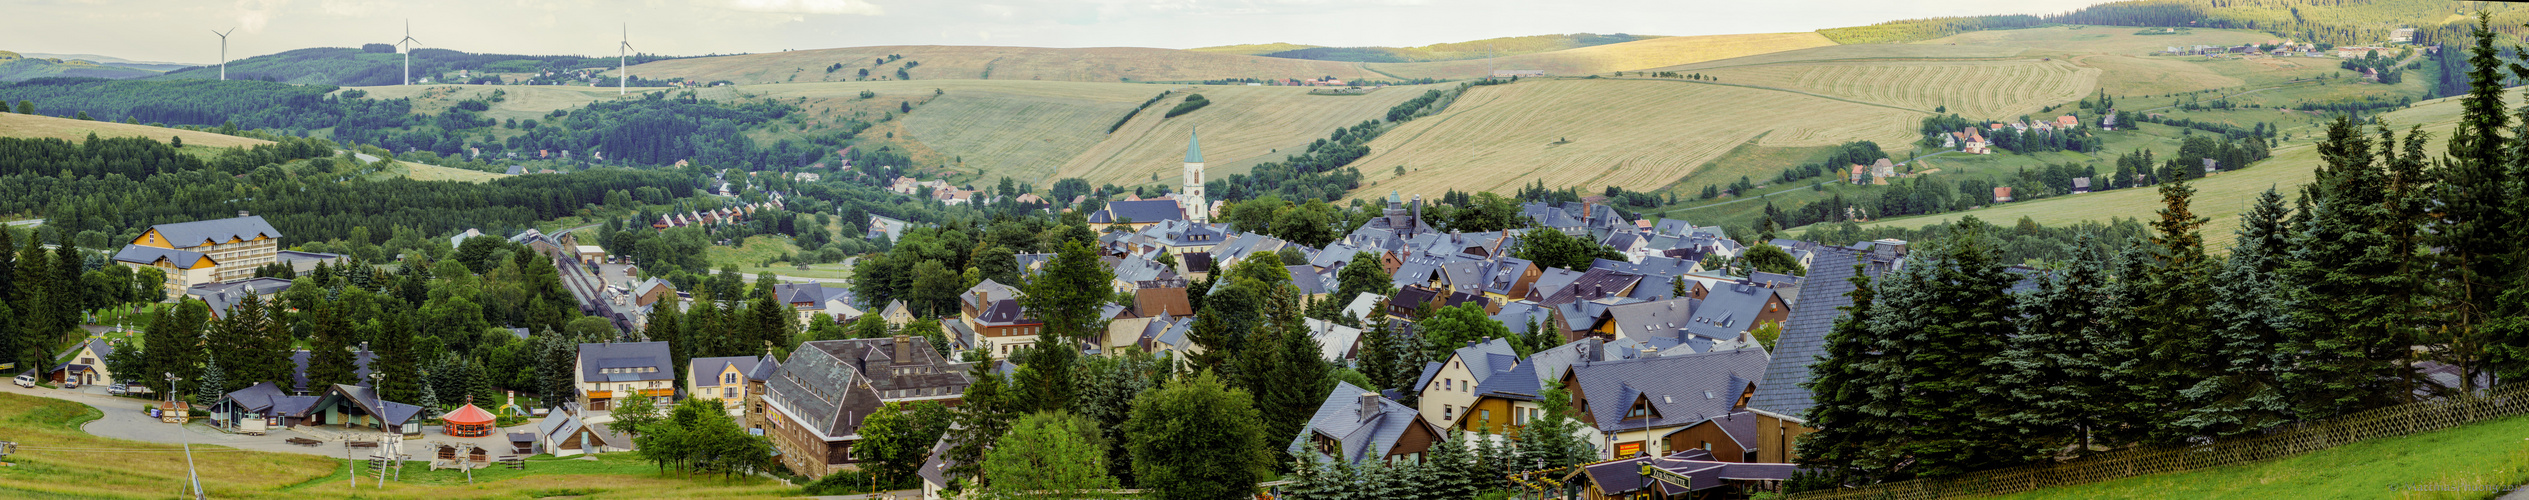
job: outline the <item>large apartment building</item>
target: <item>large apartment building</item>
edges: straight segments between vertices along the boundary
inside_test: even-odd
[[[130,267],[160,267],[167,276],[163,286],[170,297],[178,296],[193,285],[231,281],[252,277],[256,268],[275,262],[280,251],[281,233],[261,217],[240,212],[239,217],[153,226],[119,251],[114,259]]]

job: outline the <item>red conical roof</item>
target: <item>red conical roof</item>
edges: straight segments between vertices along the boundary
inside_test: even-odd
[[[442,418],[450,424],[469,425],[488,425],[494,423],[496,418],[493,414],[469,403],[462,407],[446,415]]]

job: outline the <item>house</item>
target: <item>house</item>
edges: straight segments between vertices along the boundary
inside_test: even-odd
[[[861,311],[849,305],[850,293],[849,289],[829,287],[814,283],[783,283],[775,285],[774,292],[779,299],[793,308],[801,325],[811,325],[820,316],[830,317],[832,322],[849,322],[863,315]]]
[[[538,423],[537,438],[546,453],[559,457],[563,457],[610,452],[631,451],[634,447],[631,439],[602,426],[588,424],[580,415],[574,404],[566,404],[564,410],[556,411]]]
[[[633,304],[637,307],[651,307],[662,301],[676,300],[680,297],[672,284],[661,278],[654,277],[633,286],[630,290],[634,297]]]
[[[79,385],[110,384],[124,380],[115,378],[105,362],[115,352],[115,346],[102,338],[90,338],[56,357],[61,362],[48,370],[49,379],[55,383],[75,382]]]
[[[841,361],[842,366],[858,371],[860,377],[884,403],[906,403],[934,400],[953,407],[960,402],[964,391],[972,382],[968,376],[968,367],[942,354],[926,338],[898,335],[890,338],[813,341],[801,344],[800,353],[815,349],[821,355]]]
[[[2216,174],[2220,171],[2219,166],[2219,162],[2217,159],[2209,158],[2204,158],[2202,161],[2202,165],[2205,173],[2208,175]]]
[[[1506,373],[1485,380],[1475,388],[1476,400],[1469,405],[1469,416],[1460,419],[1454,430],[1469,432],[1490,431],[1515,437],[1533,421],[1543,416],[1539,400],[1543,387],[1561,379],[1571,366],[1580,363],[1591,363],[1608,360],[1609,346],[1597,338],[1585,338],[1533,354]]]
[[[2072,178],[2072,194],[2083,194],[2091,192],[2091,178],[2087,177]]]
[[[1871,166],[1871,172],[1874,177],[1882,179],[1897,177],[1896,166],[1889,158],[1880,158],[1873,162]]]
[[[733,416],[745,416],[750,401],[761,394],[760,388],[766,376],[770,375],[772,359],[769,354],[763,357],[744,356],[697,358],[690,360],[686,377],[690,384],[686,394],[688,398],[718,401]]]
[[[1108,202],[1104,209],[1091,213],[1087,221],[1095,227],[1122,226],[1133,232],[1138,232],[1165,221],[1176,220],[1185,220],[1183,211],[1175,199],[1155,199],[1153,200],[1123,201]]]
[[[1322,357],[1328,361],[1341,366],[1354,357],[1363,331],[1361,328],[1347,326],[1314,318],[1305,318],[1304,322],[1309,334],[1319,343]]]
[[[1294,457],[1313,453],[1318,459],[1330,462],[1380,462],[1402,459],[1412,464],[1435,444],[1449,437],[1442,428],[1424,418],[1413,408],[1381,396],[1376,392],[1339,381],[1299,434],[1292,437],[1285,450]]]
[[[1747,334],[1764,324],[1779,324],[1788,317],[1791,307],[1777,292],[1776,288],[1746,282],[1713,286],[1698,303],[1692,316],[1681,328],[1685,336],[1677,337],[1698,352],[1711,352],[1742,348],[1754,345],[1754,339]]]
[[[1760,492],[1780,492],[1781,483],[1792,478],[1802,468],[1788,463],[1746,463],[1720,460],[1714,453],[1701,450],[1685,450],[1658,457],[1645,455],[1588,464],[1581,468],[1588,487],[1580,497],[1592,500],[1618,499],[1677,500],[1696,498],[1745,498]]]
[[[2117,126],[2117,113],[2109,113],[2102,116],[2100,123],[2100,127],[2105,130],[2115,131]]]
[[[872,214],[865,235],[865,239],[877,240],[882,239],[892,242],[901,237],[909,224],[908,222],[901,220]]]
[[[769,379],[762,399],[770,437],[780,453],[780,461],[793,472],[811,478],[820,478],[837,470],[856,469],[860,460],[852,455],[852,448],[860,439],[859,428],[865,419],[882,407],[880,397],[867,377],[834,349],[802,345]]]
[[[479,229],[470,228],[462,232],[457,234],[449,238],[450,248],[456,248],[461,247],[463,240],[484,235]],[[514,173],[510,175],[518,175]]]
[[[579,391],[578,402],[591,411],[605,411],[610,409],[612,400],[636,392],[654,398],[673,398],[676,394],[676,373],[666,341],[631,343],[579,343],[573,387]]]
[[[319,397],[290,395],[272,382],[259,382],[251,386],[225,394],[209,408],[212,425],[233,432],[255,434],[270,429],[301,425]]]
[[[242,212],[234,218],[155,225],[127,244],[113,259],[130,267],[159,267],[167,276],[163,285],[168,297],[177,297],[186,289],[197,284],[237,280],[252,277],[255,268],[275,261],[282,234],[261,217]]]
[[[1445,359],[1428,364],[1413,390],[1419,393],[1420,412],[1423,418],[1443,428],[1455,428],[1459,419],[1469,414],[1476,399],[1475,389],[1487,379],[1508,372],[1517,367],[1518,359],[1507,339],[1496,338],[1483,342],[1475,342],[1454,351]]]
[[[1188,283],[1182,279],[1150,281],[1138,283],[1133,293],[1135,299],[1131,316],[1138,317],[1150,317],[1166,315],[1175,316],[1186,316],[1194,313],[1188,295]]]
[[[2013,201],[2012,194],[2012,188],[2007,186],[1997,186],[1992,189],[1994,201],[1998,203],[2010,202]]]
[[[406,435],[421,434],[422,420],[415,418],[421,413],[422,407],[379,399],[373,388],[362,386],[335,384],[325,388],[306,412],[300,425],[317,426],[333,425],[343,428],[364,427],[383,432],[395,432]]]
[[[964,327],[976,335],[974,347],[992,350],[995,357],[1005,357],[1015,350],[1033,345],[1038,341],[1044,322],[1027,314],[1018,301],[1019,291],[1015,288],[986,279],[960,296],[960,319]]]
[[[1576,364],[1563,377],[1564,386],[1571,391],[1577,418],[1605,437],[1600,444],[1601,458],[1620,458],[1642,453],[1657,455],[1688,449],[1705,449],[1724,461],[1740,461],[1755,445],[1752,417],[1744,419],[1744,430],[1734,421],[1714,422],[1718,419],[1744,413],[1771,357],[1761,349],[1742,349],[1714,353],[1661,356]],[[1734,438],[1731,431],[1745,431],[1747,438]]]
[[[1794,450],[1784,444],[1806,430],[1804,421],[1792,416],[1802,414],[1815,404],[1812,395],[1801,385],[1811,380],[1810,366],[1825,354],[1825,336],[1844,315],[1842,308],[1852,305],[1848,295],[1855,288],[1849,283],[1859,265],[1863,275],[1875,278],[1903,264],[1909,248],[1902,240],[1878,240],[1845,247],[1824,246],[1817,249],[1815,261],[1802,285],[1800,305],[1784,322],[1783,332],[1773,348],[1775,353],[1749,409],[1774,422],[1759,425],[1760,441],[1767,443],[1760,457],[1770,453],[1791,454]]]
[[[892,299],[881,312],[881,318],[885,320],[891,328],[901,328],[915,319],[906,303],[899,299]]]

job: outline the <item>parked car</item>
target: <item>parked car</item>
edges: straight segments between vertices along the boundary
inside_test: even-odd
[[[60,387],[63,389],[75,389],[79,388],[79,383],[75,378],[73,379],[66,379],[64,383]]]
[[[127,385],[123,383],[116,383],[109,386],[107,393],[112,396],[123,396],[127,394]]]
[[[36,386],[36,380],[31,372],[18,375],[14,378],[14,383],[18,386],[24,388],[30,388]]]

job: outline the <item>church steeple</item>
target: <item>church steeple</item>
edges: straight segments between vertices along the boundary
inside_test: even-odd
[[[1199,130],[1190,132],[1189,143],[1185,159],[1185,163],[1204,163],[1199,144]]]

